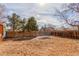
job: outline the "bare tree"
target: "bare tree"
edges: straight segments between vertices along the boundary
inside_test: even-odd
[[[65,10],[63,11],[58,10],[60,9],[55,8],[55,14],[53,16],[57,17],[63,20],[68,24],[72,26],[72,25],[69,21],[68,16],[67,18]]]
[[[79,3],[72,3],[68,5],[68,7],[71,11],[72,9],[72,12],[76,12],[79,13]],[[77,21],[72,22],[75,24],[72,26],[76,26],[78,29],[79,32],[79,20],[78,18]],[[77,22],[78,24],[76,24]]]
[[[79,13],[79,3],[70,3],[72,4],[68,4],[67,6],[69,9],[70,10],[74,11]]]
[[[64,6],[68,8],[63,8],[65,9],[60,11],[59,9],[55,8],[55,12],[54,16],[59,17],[61,19],[62,19],[68,24],[73,27],[74,26],[78,27],[78,31],[79,29],[79,25],[78,24],[76,25],[75,21],[72,20],[74,19],[69,19],[67,15],[65,14],[69,12],[68,11],[76,12],[79,13],[79,3],[72,3],[70,4],[66,4],[68,5],[64,4],[66,5]],[[71,21],[70,22],[70,20],[71,20]],[[74,23],[74,24],[73,25],[73,23]]]

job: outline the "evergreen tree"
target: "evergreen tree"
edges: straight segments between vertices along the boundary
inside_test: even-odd
[[[25,18],[20,22],[22,26],[21,27],[22,31],[25,32],[26,28],[26,20],[25,22],[26,19]]]
[[[10,21],[13,28],[13,30],[14,32],[17,28],[20,20],[20,16],[16,15],[16,13],[13,13],[12,16],[8,16],[9,21]]]
[[[38,29],[37,22],[34,17],[30,17],[28,20],[26,25],[27,31],[37,31]]]

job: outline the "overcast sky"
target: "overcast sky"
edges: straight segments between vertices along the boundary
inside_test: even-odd
[[[61,21],[52,15],[55,13],[55,8],[60,9],[61,9],[63,4],[57,3],[41,4],[39,3],[25,3],[27,4],[23,3],[15,3],[17,4],[13,3],[8,3],[10,4],[4,4],[6,7],[6,13],[7,15],[11,15],[12,13],[16,13],[22,17],[23,19],[24,17],[27,18],[31,16],[35,16],[39,25],[42,26],[45,24],[50,24],[54,25],[58,27],[61,27],[63,24],[63,22],[59,22]],[[69,25],[66,24],[65,26],[67,27]]]

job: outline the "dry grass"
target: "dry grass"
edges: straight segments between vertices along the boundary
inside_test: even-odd
[[[10,41],[12,40],[0,42],[0,55],[5,55],[16,56],[20,55],[18,56],[22,55],[20,56],[27,56],[25,55],[30,56],[52,56],[57,55],[55,56],[60,55],[79,55],[79,40],[72,39],[62,38],[57,37],[49,36],[49,38],[45,39],[47,38],[43,38],[43,39],[39,37],[35,38],[31,40],[16,41]]]

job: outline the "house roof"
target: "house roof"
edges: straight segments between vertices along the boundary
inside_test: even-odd
[[[75,26],[78,25],[79,25],[79,21],[75,21],[71,24]]]
[[[3,25],[3,22],[0,22],[0,25]]]

